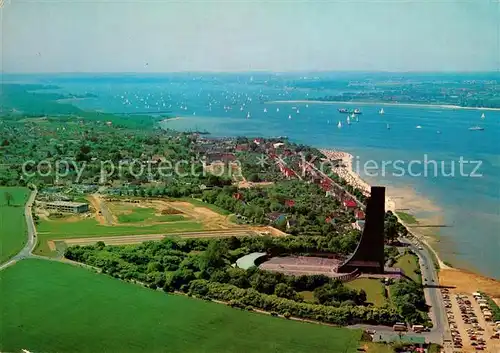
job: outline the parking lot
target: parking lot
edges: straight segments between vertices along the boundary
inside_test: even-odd
[[[500,353],[500,340],[496,337],[495,323],[485,320],[484,313],[474,297],[464,294],[453,294],[444,288],[442,292],[447,316],[452,336],[454,352],[476,352],[478,351],[490,353]]]

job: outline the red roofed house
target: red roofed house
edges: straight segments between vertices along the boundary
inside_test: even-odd
[[[352,199],[348,199],[343,202],[344,207],[351,208],[357,208],[357,203],[353,200]]]
[[[249,147],[248,144],[241,144],[236,146],[235,150],[239,152],[244,151],[248,151]]]
[[[291,169],[287,168],[283,168],[283,173],[285,176],[286,177],[290,178],[294,176],[294,172]]]
[[[286,206],[289,207],[293,207],[295,205],[295,201],[293,200],[286,200],[285,203]]]
[[[358,220],[364,220],[365,218],[365,213],[363,211],[359,210],[355,212],[355,218]]]

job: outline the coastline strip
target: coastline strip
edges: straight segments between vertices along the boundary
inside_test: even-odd
[[[440,108],[445,109],[468,110],[493,111],[500,111],[500,108],[480,107],[464,107],[455,105],[437,104],[429,104],[407,103],[400,103],[378,102],[354,101],[331,101],[309,100],[284,100],[282,101],[269,101],[264,104],[333,104],[364,105],[372,105],[395,106],[403,106],[421,108]]]
[[[349,184],[358,189],[367,195],[369,195],[371,190],[371,185],[362,179],[360,175],[354,171],[352,163],[353,156],[347,152],[323,149],[318,150],[328,159],[333,160],[342,160],[342,166],[331,169]],[[397,217],[399,222],[405,226],[411,234],[415,236],[424,246],[426,246],[435,257],[440,269],[449,269],[452,268],[444,263],[437,252],[426,239],[424,235],[414,231],[408,224],[402,221],[395,211],[397,208],[395,200],[389,196],[386,196],[385,206],[386,210],[389,210]]]

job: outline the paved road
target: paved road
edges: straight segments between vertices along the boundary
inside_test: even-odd
[[[25,218],[27,226],[28,239],[26,244],[22,250],[8,261],[0,266],[0,271],[12,265],[18,261],[22,259],[30,256],[33,250],[36,245],[36,230],[34,222],[32,216],[32,207],[37,194],[37,190],[35,188],[31,193],[29,198],[25,206]]]
[[[432,257],[426,247],[420,246],[415,246],[408,238],[401,238],[400,240],[404,243],[409,244],[410,248],[418,255],[422,274],[422,278],[424,282],[424,292],[427,304],[430,305],[430,313],[433,323],[433,327],[430,333],[433,338],[433,342],[440,343],[444,341],[451,340],[451,334],[441,293],[439,288],[439,281]]]

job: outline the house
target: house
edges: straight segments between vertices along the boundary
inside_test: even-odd
[[[294,171],[289,168],[285,167],[284,167],[282,171],[283,175],[288,178],[290,178],[294,176],[295,175]]]
[[[45,204],[45,207],[50,210],[55,210],[60,212],[69,213],[81,213],[88,212],[89,210],[89,205],[86,203],[80,203],[64,201],[55,201],[53,202],[49,202]]]
[[[247,144],[238,144],[240,145],[236,145],[235,150],[238,152],[248,151],[249,149],[249,145]]]
[[[326,223],[335,224],[336,222],[335,218],[333,217],[327,217],[325,220]]]
[[[356,222],[352,223],[353,228],[358,230],[361,231],[363,230],[365,225],[365,221],[363,220],[356,220]]]
[[[220,162],[227,163],[232,162],[236,160],[236,156],[232,153],[220,153],[216,152],[218,153],[209,153],[205,155],[207,163]]]
[[[348,200],[344,200],[343,203],[344,207],[349,208],[357,208],[357,204],[354,200],[350,199],[346,199]]]
[[[365,218],[365,214],[362,210],[358,210],[355,212],[355,216],[356,220],[364,220]]]
[[[270,222],[275,223],[281,222],[285,220],[286,220],[286,214],[285,214],[278,212],[274,212],[267,214],[267,218],[268,218]]]

